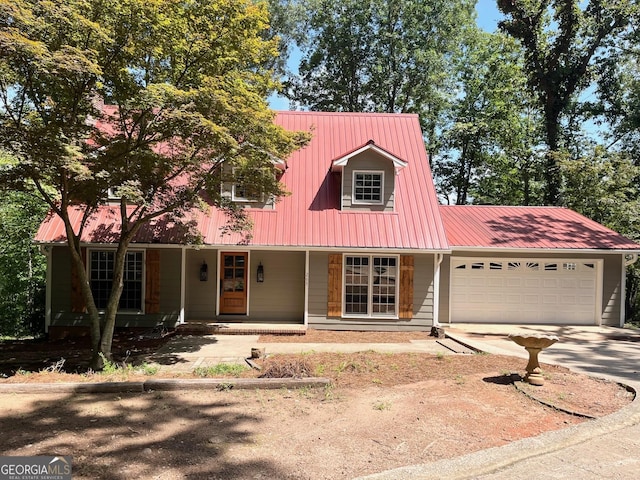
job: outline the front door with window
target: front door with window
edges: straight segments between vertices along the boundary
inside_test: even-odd
[[[248,253],[224,252],[221,255],[220,284],[220,314],[247,314],[247,273]]]

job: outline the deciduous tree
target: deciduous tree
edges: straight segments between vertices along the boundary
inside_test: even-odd
[[[461,53],[453,59],[453,71],[455,75],[455,100],[450,107],[442,135],[443,148],[435,160],[434,172],[437,176],[440,195],[452,203],[530,204],[536,200],[536,178],[538,174],[539,160],[535,153],[535,147],[538,140],[537,117],[526,89],[526,79],[522,71],[521,50],[514,40],[502,34],[474,31],[466,37],[467,42]]]
[[[437,142],[436,130],[449,94],[451,56],[459,49],[466,30],[474,25],[474,2],[469,0],[317,0],[302,3],[308,5],[307,21],[301,28],[308,33],[307,42],[299,45],[302,51],[298,77],[290,79],[288,95],[297,105],[314,110],[387,112],[392,113],[407,112],[418,113],[432,154]]]
[[[498,24],[502,30],[520,41],[525,51],[525,66],[529,85],[536,94],[539,106],[544,114],[545,141],[548,148],[545,165],[545,203],[558,204],[560,197],[560,172],[556,160],[558,151],[562,148],[561,127],[562,117],[576,97],[593,82],[594,64],[632,26],[638,23],[640,7],[634,0],[611,1],[607,0],[591,0],[585,4],[577,0],[498,0],[498,7],[507,18]]]
[[[45,279],[45,260],[32,240],[40,222],[46,216],[47,204],[34,192],[22,192],[0,191],[0,335],[18,336],[28,334],[43,334]],[[5,165],[12,160],[0,154],[0,166]]]
[[[0,0],[0,142],[18,161],[2,171],[1,185],[18,190],[35,186],[56,216],[63,219],[73,264],[77,271],[91,326],[94,367],[100,366],[101,353],[109,359],[118,303],[123,287],[123,271],[126,249],[144,224],[164,215],[180,216],[203,200],[233,213],[220,194],[223,161],[238,167],[239,174],[255,183],[265,194],[282,195],[282,189],[269,168],[274,157],[284,158],[305,139],[276,125],[264,99],[275,85],[270,69],[278,48],[275,40],[265,40],[268,18],[266,4],[247,0]],[[116,249],[112,289],[105,312],[98,312],[81,258],[80,243],[88,220],[105,201],[110,188],[119,198],[120,225],[111,226]],[[80,209],[82,219],[79,226],[71,222],[71,210]],[[110,106],[101,107],[100,98]]]

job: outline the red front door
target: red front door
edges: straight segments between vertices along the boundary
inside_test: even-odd
[[[247,267],[248,253],[224,252],[221,255],[220,282],[220,314],[247,314]]]

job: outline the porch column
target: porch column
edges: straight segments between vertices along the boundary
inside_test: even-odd
[[[48,333],[51,322],[51,318],[52,314],[51,310],[52,294],[51,290],[52,280],[52,247],[47,245],[43,247],[41,244],[40,251],[46,256],[46,276],[45,311],[45,333]]]
[[[440,326],[439,320],[440,288],[440,270],[441,264],[443,260],[443,254],[436,252],[434,260],[434,270],[433,293],[433,318],[432,325],[436,327]]]
[[[181,251],[181,273],[180,290],[181,288],[180,297],[180,306],[179,323],[181,324],[185,323],[185,309],[186,287],[186,248],[182,246]]]

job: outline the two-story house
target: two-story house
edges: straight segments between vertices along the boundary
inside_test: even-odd
[[[276,121],[289,130],[313,130],[312,142],[288,158],[279,179],[291,194],[276,202],[247,191],[241,184],[222,184],[223,193],[246,207],[254,225],[251,241],[243,242],[239,234],[222,234],[227,218],[217,210],[192,212],[204,242],[197,247],[182,244],[154,228],[143,229],[129,249],[123,296],[116,325],[124,327],[164,325],[172,327],[191,322],[226,324],[241,322],[263,326],[286,324],[328,329],[427,330],[434,324],[451,322],[604,324],[620,325],[624,318],[626,264],[636,260],[640,246],[612,231],[568,209],[546,207],[439,206],[417,115],[406,114],[279,112]],[[47,328],[55,332],[87,324],[59,218],[52,216],[44,221],[35,239],[48,254]],[[99,306],[107,300],[113,245],[91,241],[92,232],[113,221],[107,207],[87,228],[83,241],[87,272]]]

